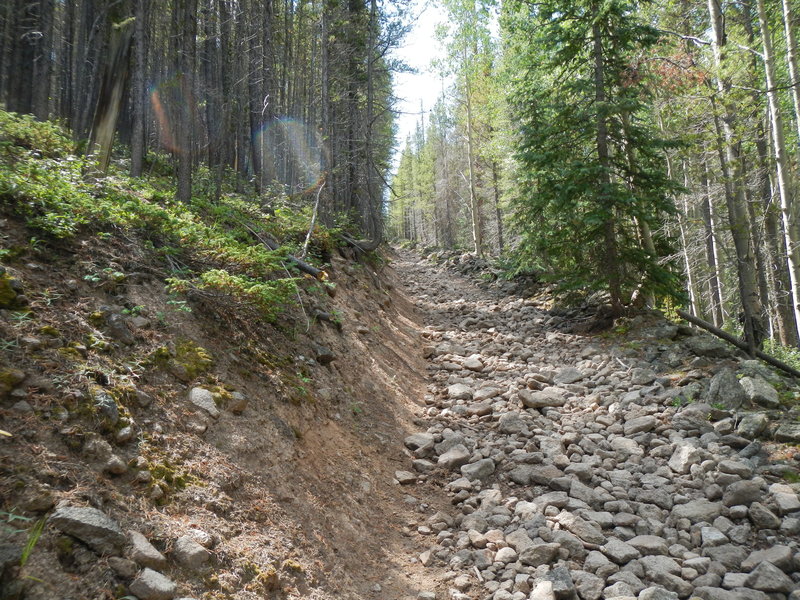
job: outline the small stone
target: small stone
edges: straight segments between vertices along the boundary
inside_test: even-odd
[[[785,422],[780,424],[775,433],[775,439],[780,442],[793,443],[800,443],[800,423],[796,422]]]
[[[489,458],[486,458],[475,462],[463,465],[460,470],[464,476],[471,480],[479,480],[484,481],[495,472],[495,464],[493,460]]]
[[[750,401],[756,404],[772,409],[781,407],[778,392],[773,386],[760,376],[756,375],[755,377],[743,377],[740,381],[741,386]]]
[[[794,561],[792,549],[788,546],[784,545],[775,545],[763,550],[757,550],[752,552],[741,564],[742,570],[749,572],[759,564],[766,561],[786,572],[791,572],[794,567]]]
[[[438,461],[438,466],[448,469],[455,469],[467,464],[470,458],[471,454],[464,445],[458,444],[439,456]]]
[[[509,547],[506,547],[499,549],[495,556],[495,562],[510,563],[516,561],[518,557],[517,552],[513,548]]]
[[[322,345],[314,344],[314,356],[315,360],[320,364],[324,366],[328,365],[336,359],[335,354],[327,347]]]
[[[769,422],[767,415],[763,413],[751,413],[742,417],[736,430],[738,434],[748,439],[756,439],[765,430]]]
[[[623,565],[642,556],[641,552],[632,545],[620,540],[616,538],[610,538],[605,545],[600,548],[600,551],[617,564]]]
[[[99,553],[104,554],[119,555],[127,543],[127,539],[117,523],[103,512],[91,507],[72,507],[66,506],[57,509],[49,519],[50,524],[65,533],[77,538]]]
[[[176,594],[177,588],[177,584],[160,573],[149,568],[145,568],[129,587],[131,593],[141,600],[172,600]]]
[[[634,435],[638,433],[648,432],[655,428],[657,424],[657,421],[655,417],[651,415],[638,417],[625,422],[624,427],[624,434],[627,436]]]
[[[759,499],[762,495],[760,485],[756,482],[748,480],[736,481],[727,486],[723,494],[722,501],[724,505],[729,507],[741,505],[748,506]]]
[[[484,370],[485,366],[481,361],[477,355],[473,355],[464,360],[463,367],[471,371],[480,372]]]
[[[166,568],[166,559],[163,554],[156,549],[147,539],[146,537],[137,531],[132,530],[127,533],[131,544],[128,554],[131,559],[143,567],[149,567],[155,570]]]
[[[204,411],[214,418],[218,418],[220,414],[219,410],[216,405],[213,394],[211,391],[201,387],[193,387],[189,393],[189,400],[191,404]]]
[[[426,433],[416,433],[405,438],[404,443],[409,450],[413,451],[414,455],[421,458],[430,453],[434,447],[434,439],[433,435]]]
[[[227,409],[234,414],[240,414],[244,412],[247,407],[249,402],[247,397],[239,391],[235,391],[231,394],[231,398],[227,405]]]
[[[563,392],[557,388],[548,388],[541,391],[520,390],[518,393],[519,398],[524,407],[531,408],[558,407],[565,405],[566,398]]]
[[[711,502],[705,499],[698,499],[687,503],[678,505],[673,508],[672,513],[676,518],[685,518],[694,523],[702,521],[711,522],[722,514],[722,503],[716,502]]]
[[[679,596],[676,592],[667,590],[660,587],[648,587],[640,592],[637,600],[679,600]]]
[[[139,570],[138,566],[134,561],[116,556],[108,557],[108,564],[115,573],[120,577],[124,579],[130,579],[134,578]]]
[[[190,536],[182,536],[175,541],[172,552],[176,562],[185,567],[192,570],[199,570],[207,563],[210,557],[209,552],[201,545]]]
[[[407,485],[416,483],[417,477],[414,473],[407,471],[399,470],[395,472],[395,479],[402,485]]]
[[[449,386],[447,390],[448,396],[450,399],[459,400],[468,400],[472,398],[472,389],[468,386],[458,383],[460,384],[454,384]]]
[[[560,370],[556,375],[553,380],[556,384],[571,384],[581,380],[584,378],[584,374],[579,370],[573,367],[567,367]]]
[[[748,513],[748,516],[755,526],[761,529],[778,529],[781,524],[781,519],[761,503],[757,502],[753,502],[750,506]]]
[[[627,541],[628,544],[633,547],[644,555],[668,555],[668,545],[664,539],[653,535],[639,535]]]
[[[791,593],[795,588],[794,582],[782,571],[775,566],[768,562],[762,562],[750,573],[745,582],[745,586],[765,592]]]
[[[734,410],[739,408],[747,401],[747,396],[734,371],[729,368],[724,368],[711,379],[707,401],[710,405],[720,403],[730,410]]]
[[[121,429],[115,434],[115,441],[119,444],[123,444],[128,442],[134,438],[135,434],[134,428],[130,426],[126,426]]]
[[[112,455],[108,460],[102,469],[106,472],[115,475],[120,475],[126,473],[128,469],[127,464],[120,457],[116,455]]]

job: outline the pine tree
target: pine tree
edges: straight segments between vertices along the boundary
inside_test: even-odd
[[[518,249],[521,263],[547,265],[567,287],[605,290],[616,313],[637,296],[646,297],[652,293],[675,295],[680,285],[671,265],[661,262],[668,240],[653,234],[650,242],[645,232],[658,230],[661,218],[674,211],[671,195],[678,187],[668,179],[661,154],[666,145],[649,123],[643,68],[634,57],[658,41],[656,30],[638,21],[636,4],[627,0],[581,0],[577,2],[546,0],[535,4],[520,0],[509,5],[504,18],[508,59],[515,90],[511,100],[513,115],[519,124],[517,161],[520,191],[513,201],[515,226],[523,241]]]

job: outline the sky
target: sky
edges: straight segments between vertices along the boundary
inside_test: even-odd
[[[399,112],[397,116],[397,149],[395,157],[395,167],[399,162],[399,157],[407,138],[415,129],[420,119],[420,109],[422,105],[427,125],[429,112],[442,92],[442,79],[431,66],[432,59],[443,57],[443,51],[435,35],[436,25],[445,20],[445,13],[435,0],[415,0],[415,19],[411,30],[405,38],[404,43],[394,52],[394,56],[417,70],[417,73],[394,73],[395,94],[400,99],[396,108]]]

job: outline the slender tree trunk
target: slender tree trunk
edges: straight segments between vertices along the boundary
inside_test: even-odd
[[[730,185],[726,193],[730,228],[736,252],[740,297],[743,309],[745,338],[751,355],[760,347],[763,330],[755,267],[755,260],[750,242],[749,225],[745,204],[745,198],[737,138],[733,125],[735,110],[730,105],[728,94],[730,84],[724,76],[725,57],[724,52],[726,41],[723,18],[717,0],[707,0],[713,33],[713,50],[717,76],[717,90],[724,107],[722,126],[724,134],[724,151],[723,172]]]
[[[702,196],[701,208],[703,217],[706,258],[710,274],[708,279],[711,313],[714,325],[721,328],[724,322],[722,297],[718,264],[718,255],[715,240],[714,218],[712,207],[707,163],[703,160],[701,176]]]
[[[504,235],[502,214],[500,204],[500,195],[498,171],[499,171],[498,165],[496,160],[492,160],[493,195],[494,199],[494,207],[497,231],[498,239],[498,250],[499,254],[502,254],[504,250]]]
[[[183,106],[179,107],[180,121],[180,127],[176,137],[179,143],[178,162],[178,184],[176,198],[183,203],[191,201],[192,189],[193,145],[194,141],[193,130],[193,106],[195,53],[196,21],[196,0],[176,0],[179,27],[181,32],[178,51],[179,81],[184,100]]]
[[[788,250],[787,257],[792,290],[795,321],[800,323],[800,266],[800,225],[792,196],[792,178],[788,166],[783,124],[776,87],[774,56],[771,34],[768,24],[763,0],[757,0],[759,22],[762,37],[764,65],[767,87],[767,96],[771,123],[773,132],[772,136],[776,167],[776,180],[780,201],[785,239],[785,244]]]
[[[474,128],[472,102],[471,75],[468,71],[467,49],[465,44],[464,53],[465,79],[465,92],[467,119],[467,147],[468,169],[468,180],[470,200],[470,208],[472,223],[472,234],[474,250],[477,256],[483,256],[482,206],[482,202],[477,192],[475,167]]]
[[[800,147],[800,68],[798,68],[798,62],[797,53],[798,49],[795,34],[795,29],[796,25],[791,4],[792,0],[782,0],[783,20],[786,39],[787,51],[787,60],[791,85],[790,90],[793,103],[796,129],[797,129],[798,144]]]
[[[601,171],[599,178],[600,191],[598,201],[606,205],[607,214],[603,227],[603,257],[604,269],[607,274],[612,312],[620,315],[623,311],[623,304],[621,284],[614,217],[614,207],[610,205],[610,200],[607,195],[611,187],[611,162],[608,146],[608,135],[605,111],[606,94],[605,85],[605,68],[603,58],[603,46],[601,25],[597,19],[598,6],[593,5],[594,23],[592,28],[595,96],[595,102],[597,114],[595,138],[597,156]]]
[[[148,7],[149,0],[136,0],[134,31],[134,47],[135,67],[133,81],[133,128],[131,144],[131,176],[138,177],[142,175],[145,150],[145,98],[146,62],[147,58],[146,49],[146,39]]]
[[[50,93],[52,81],[54,44],[53,40],[54,32],[54,0],[39,0],[39,20],[38,27],[41,35],[37,41],[37,51],[35,59],[34,79],[33,84],[34,88],[32,105],[33,111],[37,118],[44,120],[50,116]]]

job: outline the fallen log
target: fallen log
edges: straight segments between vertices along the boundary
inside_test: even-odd
[[[747,352],[748,352],[748,345],[730,334],[718,328],[706,321],[679,309],[677,313],[680,317],[691,323],[700,327],[720,338]],[[800,378],[800,371],[774,357],[767,354],[759,350],[755,350],[754,355],[765,362],[794,376]]]
[[[318,279],[326,279],[325,272],[290,254],[287,259],[302,272],[309,274]],[[280,246],[277,242],[270,237],[262,234],[245,222],[237,221],[242,225],[247,228],[253,236],[269,249],[273,251],[277,250]]]

